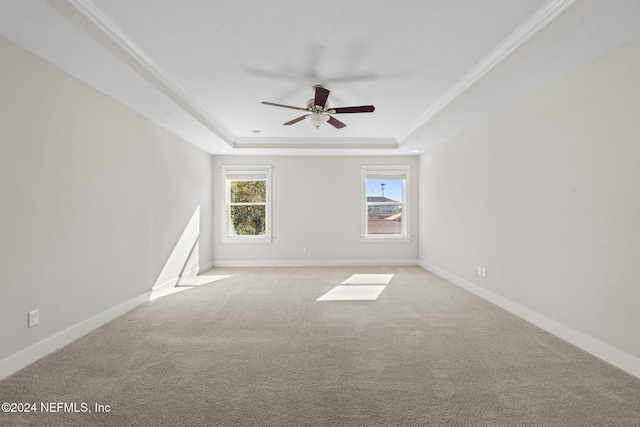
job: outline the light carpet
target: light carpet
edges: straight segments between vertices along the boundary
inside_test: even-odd
[[[418,267],[341,267],[337,268],[267,268],[213,269],[205,275],[230,275],[207,285],[201,276],[197,287],[151,301],[0,382],[1,402],[57,402],[83,404],[92,412],[0,413],[0,425],[7,426],[497,426],[640,426],[640,380],[598,359]],[[376,301],[315,301],[354,274],[394,274]],[[95,413],[95,403],[109,407],[109,412]]]

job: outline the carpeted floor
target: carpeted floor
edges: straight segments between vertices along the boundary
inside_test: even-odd
[[[0,382],[0,401],[10,402],[54,402],[76,403],[78,412],[36,413],[0,413],[1,426],[435,426],[640,426],[640,381],[418,267],[341,268],[275,268],[213,269],[206,274],[216,281],[151,301]],[[378,273],[395,275],[375,301],[315,301],[355,273]],[[110,412],[96,413],[95,404],[108,406]]]

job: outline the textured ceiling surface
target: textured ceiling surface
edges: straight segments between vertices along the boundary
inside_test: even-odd
[[[286,0],[276,2],[224,0],[161,1],[157,0],[6,0],[0,3],[0,34],[210,153],[251,154],[408,154],[424,152],[487,117],[575,71],[640,36],[640,2],[632,0],[485,0],[341,1],[305,2]],[[299,111],[262,105],[261,100],[302,107],[318,83],[330,90],[329,103],[334,107],[374,104],[375,113],[337,115],[347,126],[340,130],[327,125],[317,130],[304,121],[288,127],[282,124],[304,113]]]

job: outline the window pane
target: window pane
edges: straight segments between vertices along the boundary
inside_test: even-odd
[[[230,235],[235,235],[239,236],[246,235],[266,235],[266,210],[265,206],[231,206],[230,219]]]
[[[402,209],[401,205],[387,205],[383,206],[368,206],[367,227],[367,234],[402,234]]]
[[[266,202],[266,180],[255,180],[241,181],[237,180],[235,181],[230,181],[230,201],[233,203],[262,203]]]
[[[403,234],[402,220],[403,179],[366,179],[367,199],[367,234],[371,235],[382,234]]]

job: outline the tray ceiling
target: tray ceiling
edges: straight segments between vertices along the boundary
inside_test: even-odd
[[[212,154],[414,154],[426,151],[469,127],[640,36],[640,2],[613,0],[530,0],[436,1],[410,0],[402,2],[326,0],[322,2],[209,0],[171,1],[145,0],[19,0],[0,2],[0,34]],[[265,101],[304,107],[317,83],[331,90],[329,101],[333,107],[374,104],[375,113],[339,115],[339,119],[348,125],[342,129],[325,126],[315,130],[305,120],[289,127],[282,124],[303,113],[260,104]]]

